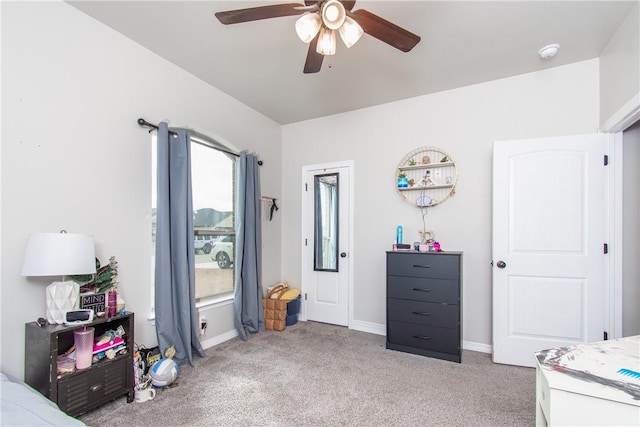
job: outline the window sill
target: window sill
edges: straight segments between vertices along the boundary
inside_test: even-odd
[[[196,309],[199,311],[205,309],[220,307],[232,304],[234,300],[234,296],[233,293],[226,294],[207,298],[206,298],[196,303]],[[147,319],[149,321],[155,321],[155,312],[152,312]]]
[[[220,295],[202,299],[196,303],[196,308],[200,310],[200,309],[211,308],[228,305],[233,303],[234,299],[234,293],[227,293],[229,294]]]

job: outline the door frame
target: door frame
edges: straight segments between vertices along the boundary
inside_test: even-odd
[[[610,250],[610,256],[606,267],[605,274],[609,283],[608,304],[609,338],[622,338],[623,305],[622,301],[623,259],[622,255],[623,247],[622,240],[623,232],[622,228],[623,208],[622,192],[623,178],[622,155],[623,131],[630,127],[636,122],[640,120],[640,92],[637,92],[634,96],[602,123],[599,132],[614,135],[610,141],[608,149],[611,168],[608,175],[607,213],[609,226],[607,230]]]
[[[301,305],[300,320],[307,321],[306,308],[306,301],[304,297],[308,282],[310,280],[308,276],[309,272],[308,265],[313,260],[306,260],[305,256],[307,252],[312,246],[305,245],[305,239],[311,242],[313,238],[313,230],[308,230],[306,225],[307,223],[306,219],[309,212],[307,206],[307,192],[305,189],[306,177],[310,172],[324,169],[347,168],[349,175],[349,195],[347,203],[348,212],[347,215],[348,221],[347,225],[348,247],[346,249],[349,266],[349,270],[347,278],[348,288],[348,328],[352,330],[353,320],[353,291],[354,257],[354,241],[353,237],[354,233],[354,161],[350,160],[302,166],[301,184],[301,240],[300,244],[301,252],[301,278],[300,291],[303,296]],[[343,251],[341,247],[340,252]]]

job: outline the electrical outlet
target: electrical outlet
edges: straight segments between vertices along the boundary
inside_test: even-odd
[[[206,330],[208,323],[208,321],[205,316],[200,316],[200,336],[205,335]]]

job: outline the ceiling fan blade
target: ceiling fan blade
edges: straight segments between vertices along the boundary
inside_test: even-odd
[[[341,0],[341,2],[347,11],[351,11],[355,5],[356,1],[357,0]]]
[[[360,9],[355,11],[346,13],[351,17],[361,26],[364,32],[400,50],[404,52],[409,52],[422,38],[364,9]]]
[[[306,74],[311,73],[316,73],[320,71],[322,64],[324,56],[316,52],[317,43],[319,39],[319,34],[309,43],[309,47],[307,55],[303,72]]]
[[[305,10],[297,10],[294,8],[302,6],[300,3],[288,3],[284,4],[280,4],[233,10],[228,11],[216,12],[215,15],[221,23],[226,25],[278,17],[298,15],[305,13]]]

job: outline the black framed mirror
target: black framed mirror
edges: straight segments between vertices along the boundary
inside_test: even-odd
[[[339,178],[338,173],[329,173],[331,174],[317,175],[314,176],[314,271],[328,271],[337,272],[339,267],[338,258],[338,253],[339,249],[338,240],[339,220],[338,216],[339,208],[338,204]]]

